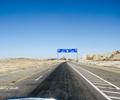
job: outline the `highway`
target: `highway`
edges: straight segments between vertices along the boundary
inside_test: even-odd
[[[62,63],[62,64],[58,66],[56,70],[54,70],[54,72],[48,77],[33,91],[28,95],[34,97],[37,97],[35,96],[40,97],[51,97],[55,98],[59,100],[88,100],[86,99],[92,100],[96,100],[96,99],[87,88],[83,82],[78,79],[80,78],[75,75],[76,73],[71,69],[67,63]]]
[[[65,62],[56,65],[50,69],[48,69],[44,71],[39,73],[39,72],[35,74],[30,77],[23,80],[14,85],[14,88],[0,93],[0,94],[2,93],[7,97],[3,99],[5,100],[9,97],[27,97],[25,96],[34,97],[53,98],[55,98],[58,100],[120,100],[120,87],[113,82],[111,82],[101,75],[101,76],[97,74],[93,71],[89,70],[86,66],[80,65],[76,63],[69,62]]]

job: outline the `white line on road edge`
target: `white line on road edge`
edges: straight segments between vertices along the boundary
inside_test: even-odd
[[[110,87],[100,86],[96,86],[99,88],[103,88],[104,90],[104,88],[111,89],[116,89],[112,87]]]
[[[8,89],[17,90],[20,88],[18,87],[11,87]]]
[[[92,83],[100,83],[98,84],[103,83],[103,81],[92,81]],[[105,83],[106,82],[104,82],[104,83]]]
[[[19,88],[19,87],[7,86],[2,86],[1,88],[0,86],[0,90],[18,90]]]
[[[82,68],[84,70],[93,75],[107,83],[112,86],[119,90],[120,90],[120,88],[113,84],[105,80],[99,76],[98,76],[95,74],[87,70]]]
[[[43,75],[39,76],[39,77],[34,80],[37,81],[44,76],[41,76]]]
[[[93,84],[98,85],[102,86],[100,85],[107,86],[108,86],[108,84],[100,83],[93,83]]]
[[[75,71],[82,77],[92,86],[102,95],[108,100],[113,100],[110,98],[105,94],[98,88],[92,83],[84,76],[77,70],[73,67],[70,65],[71,68]]]
[[[19,97],[21,98],[12,99],[12,98],[6,100],[57,100],[54,98],[45,98],[33,97]]]
[[[21,81],[31,77],[34,75],[36,75],[40,73],[41,72],[37,72],[35,73],[31,74],[33,75],[27,76],[25,77],[16,81],[15,84]],[[58,66],[60,64],[52,64],[54,65],[50,65],[53,66]],[[46,73],[45,71],[44,75]]]
[[[34,80],[37,81],[43,77],[43,75],[39,76],[39,77]],[[53,70],[51,69],[49,69],[45,72],[43,73],[45,74]],[[54,65],[59,66],[55,64],[51,66],[56,66]],[[47,71],[48,71],[48,72],[47,72]]]
[[[100,90],[103,92],[109,93],[120,94],[120,92],[116,92],[112,91]]]
[[[116,99],[120,100],[120,97],[108,96],[112,99]]]

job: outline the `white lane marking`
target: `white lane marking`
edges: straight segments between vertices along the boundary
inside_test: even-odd
[[[92,83],[84,76],[76,69],[74,67],[70,66],[74,71],[75,71],[82,77],[92,86],[102,95],[108,100],[113,100],[111,99],[104,93]]]
[[[116,89],[112,87],[107,87],[101,86],[97,86],[98,88],[102,88],[105,89],[103,88],[110,89]]]
[[[8,89],[17,90],[20,88],[18,87],[11,87]]]
[[[98,83],[94,83],[92,84],[99,85],[108,86],[108,84]]]
[[[31,97],[25,98],[27,97],[23,98],[25,97],[22,98],[22,97],[18,100],[57,100],[53,98],[40,98],[38,97],[39,98],[35,97]],[[12,100],[14,99],[10,99],[8,100]],[[19,99],[15,99],[13,100],[17,100]]]
[[[101,81],[92,81],[90,82],[97,83],[101,83],[105,84],[105,82]]]
[[[113,84],[105,80],[99,76],[83,68],[80,69],[82,69],[95,76],[101,80],[102,80],[112,86],[119,90],[120,90],[120,88]]]
[[[93,83],[103,83],[103,81],[94,81],[92,80]],[[105,82],[104,81],[104,83],[105,83]]]
[[[47,70],[50,71],[51,71],[51,69]]]
[[[37,81],[44,76],[41,76],[43,75],[39,76],[39,77],[34,80]]]
[[[40,71],[39,71],[37,72],[36,72],[29,76],[27,76],[23,78],[16,81],[15,84],[21,81],[31,77],[34,75],[36,75],[40,73]],[[51,69],[54,69],[60,64],[54,64],[50,66],[55,66],[55,68],[54,67]],[[46,73],[45,71],[44,75]]]
[[[120,92],[116,92],[112,91],[100,90],[103,92],[108,93],[119,94],[120,94]]]
[[[0,90],[18,90],[19,88],[19,87],[7,86],[2,86],[1,85]]]
[[[37,81],[44,76],[42,75],[40,76],[39,77],[34,80]],[[53,70],[51,69],[49,69],[48,72],[49,72]],[[47,72],[47,71],[44,73],[45,75]]]
[[[120,97],[109,96],[109,98],[113,99],[117,99],[120,100]]]

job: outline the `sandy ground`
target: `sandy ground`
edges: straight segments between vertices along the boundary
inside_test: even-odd
[[[49,69],[54,65],[58,63],[59,62],[55,60],[43,60],[27,59],[8,59],[6,60],[0,60],[0,91],[2,91],[4,89],[9,89],[9,87],[11,87],[23,80],[29,77],[30,77],[35,74],[39,72],[42,72]],[[60,62],[61,62],[63,61],[58,61]]]
[[[34,69],[35,67],[36,69],[41,67],[42,68],[41,66],[44,65],[50,65],[57,62],[57,61],[52,60],[54,61],[41,60],[37,60],[23,59],[10,59],[8,60],[0,60],[0,75],[5,74],[7,74],[14,71],[21,70],[25,70],[29,68],[32,68],[34,65]]]

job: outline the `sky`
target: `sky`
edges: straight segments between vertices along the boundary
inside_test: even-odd
[[[0,0],[0,58],[28,57],[39,58],[52,58],[56,57],[56,52],[58,48],[78,48],[79,53],[80,57],[81,55],[85,55],[90,53],[109,52],[113,51],[114,50],[120,50],[120,1],[118,0]]]

